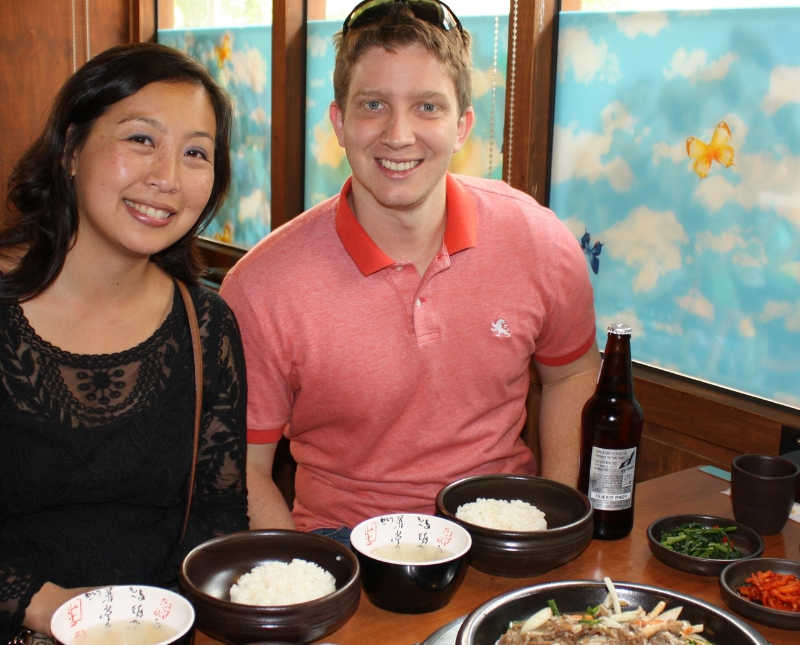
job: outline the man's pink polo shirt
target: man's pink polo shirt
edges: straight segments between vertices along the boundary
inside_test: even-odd
[[[373,243],[348,207],[349,180],[338,194],[275,230],[246,254],[228,274],[220,291],[237,316],[244,344],[248,379],[248,438],[251,443],[276,442],[284,432],[298,465],[294,517],[299,530],[353,525],[364,518],[388,512],[433,512],[436,493],[444,484],[470,474],[501,472],[536,473],[533,454],[519,436],[525,422],[530,359],[551,365],[566,364],[588,351],[596,335],[592,292],[582,249],[562,222],[527,195],[498,181],[447,175],[447,224],[441,249],[422,278],[412,264],[394,262]]]

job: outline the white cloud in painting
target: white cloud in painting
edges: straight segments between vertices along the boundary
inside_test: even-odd
[[[694,194],[706,208],[715,213],[722,211],[727,203],[735,203],[747,210],[771,210],[800,229],[800,183],[797,179],[800,175],[800,156],[790,156],[776,157],[770,153],[761,153],[752,154],[738,154],[735,160],[736,184],[728,178],[727,171],[710,174],[705,180],[700,180]]]
[[[330,197],[330,195],[325,193],[319,192],[315,192],[310,195],[311,203],[313,205],[320,203],[326,199]]]
[[[786,104],[800,102],[800,67],[781,66],[777,66],[771,71],[769,87],[767,93],[762,102],[761,107],[768,115],[771,115]]]
[[[800,262],[794,261],[796,262],[789,262],[785,263],[780,267],[780,271],[785,274],[799,282],[800,282]]]
[[[270,218],[270,205],[264,191],[260,189],[256,189],[248,195],[243,197],[239,200],[237,216],[239,220],[250,220],[257,219],[269,224]]]
[[[307,38],[307,49],[311,56],[317,58],[321,58],[325,56],[328,50],[331,38],[324,38],[318,35],[312,35]]]
[[[572,69],[578,81],[584,83],[596,81],[616,82],[621,76],[619,61],[616,55],[609,52],[608,44],[602,41],[596,42],[592,40],[587,30],[583,28],[568,28],[559,34],[558,73],[563,76],[568,70]]]
[[[752,319],[748,316],[743,316],[738,323],[738,330],[741,337],[748,338],[754,338],[756,335],[756,328],[754,323]]]
[[[760,320],[765,323],[771,322],[777,320],[782,320],[785,327],[789,332],[800,333],[800,301],[792,303],[784,301],[769,301],[764,307],[760,316]]]
[[[650,291],[655,287],[662,276],[681,268],[682,264],[681,246],[687,244],[689,239],[683,227],[673,211],[655,211],[645,206],[639,206],[632,210],[626,218],[597,235],[605,241],[604,251],[620,259],[638,271],[633,282],[634,292]]]
[[[315,96],[320,97],[328,97],[325,100],[325,105],[328,105],[333,99],[333,89],[330,83],[330,80],[316,77],[309,80],[308,85],[313,90],[306,93],[306,102],[307,108],[314,108],[318,103],[312,98]]]
[[[490,68],[484,69],[473,68],[471,76],[472,92],[473,99],[481,97],[490,93],[493,87],[496,89],[505,88],[505,76],[499,73],[499,70]]]
[[[233,78],[237,83],[245,85],[258,94],[263,92],[269,77],[265,59],[257,48],[248,48],[242,51],[234,50],[231,54],[231,62],[233,73]]]
[[[676,304],[686,311],[696,316],[709,320],[713,320],[714,316],[714,305],[697,289],[691,289],[688,293],[675,299]]]
[[[566,127],[558,126],[554,129],[554,157],[551,173],[553,182],[557,183],[573,179],[584,179],[593,182],[603,179],[607,180],[615,191],[619,193],[629,190],[634,181],[634,175],[626,161],[618,156],[607,159],[613,140],[613,133],[619,129],[631,130],[634,125],[634,119],[621,103],[615,101],[604,108],[601,117],[603,125],[602,133],[580,130],[573,126]]]
[[[601,118],[604,132],[610,134],[617,130],[632,131],[635,123],[634,118],[621,102],[617,101],[613,101],[606,106],[601,113]]]
[[[251,111],[250,115],[250,119],[257,123],[261,124],[265,124],[267,121],[267,116],[266,112],[263,108],[259,106]]]
[[[641,144],[641,143],[649,138],[652,132],[652,128],[649,126],[645,126],[635,135],[634,140],[637,144]]]
[[[681,336],[684,334],[684,330],[680,323],[671,321],[657,320],[653,321],[651,326],[655,329],[668,335],[677,336]]]
[[[623,322],[631,327],[632,334],[635,338],[640,339],[646,336],[645,327],[633,309],[624,309],[609,315],[598,315],[597,318],[598,329],[605,330],[609,326],[619,322]]]
[[[768,258],[763,245],[763,241],[754,236],[744,236],[738,226],[734,226],[729,229],[716,234],[708,231],[698,233],[695,237],[695,250],[698,254],[708,251],[729,255],[734,264],[749,268],[762,268],[768,263]]]
[[[627,15],[623,14],[618,17],[614,18],[620,31],[628,38],[633,39],[642,34],[651,37],[653,37],[668,26],[668,19],[666,13],[652,11],[654,12],[639,12]],[[609,14],[613,17],[615,14]]]
[[[800,396],[798,396],[796,392],[781,392],[779,391],[774,394],[774,400],[782,402],[788,405],[793,406],[800,408]]]
[[[709,232],[702,232],[696,235],[695,240],[695,248],[698,253],[708,250],[723,254],[726,254],[737,248],[742,248],[746,246],[746,242],[741,235],[738,227],[734,227],[721,233],[717,234]]]
[[[653,145],[653,163],[658,164],[663,158],[674,163],[679,163],[686,160],[687,155],[685,142],[679,142],[672,144],[665,142],[658,142]]]
[[[576,238],[580,238],[586,230],[586,224],[584,220],[577,216],[561,217],[564,223]]]
[[[731,53],[726,54],[715,60],[709,62],[707,51],[700,49],[689,51],[680,46],[675,52],[668,66],[663,73],[666,79],[670,80],[674,78],[686,78],[694,82],[708,82],[721,79],[726,77],[732,64],[738,59],[738,55]]]

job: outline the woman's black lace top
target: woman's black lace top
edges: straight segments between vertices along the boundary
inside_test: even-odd
[[[149,340],[117,354],[78,355],[60,350],[37,336],[18,305],[0,306],[0,644],[12,636],[20,626],[31,597],[46,580],[67,587],[133,583],[173,586],[183,554],[209,537],[246,529],[245,434],[246,383],[242,347],[236,320],[220,297],[204,288],[190,288],[200,324],[204,365],[203,411],[195,489],[188,531],[183,543],[179,544],[191,460],[195,396],[192,346],[185,309],[176,287],[171,313]]]

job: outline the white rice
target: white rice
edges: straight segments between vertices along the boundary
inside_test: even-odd
[[[249,572],[242,575],[230,588],[230,597],[233,602],[252,605],[288,605],[307,601],[327,595],[335,591],[335,580],[332,574],[315,563],[295,558],[288,563],[279,561],[269,561],[255,567]]]
[[[500,530],[523,531],[530,531],[547,530],[547,525],[544,513],[534,505],[518,499],[510,500],[504,500],[489,498],[478,498],[473,502],[466,503],[458,506],[455,517],[459,519],[477,525]]]

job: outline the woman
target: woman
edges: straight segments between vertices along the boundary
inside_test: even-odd
[[[0,240],[0,500],[0,643],[5,643],[23,627],[47,634],[53,610],[84,588],[121,582],[173,586],[181,559],[190,547],[213,536],[247,528],[244,464],[246,391],[241,343],[235,319],[220,297],[196,285],[199,268],[193,240],[222,201],[230,181],[229,139],[231,116],[229,101],[203,68],[179,52],[152,43],[112,48],[87,62],[60,91],[43,134],[16,165],[9,183],[8,207]],[[201,425],[194,491],[185,538],[181,539],[193,453],[195,393],[193,351],[187,312],[176,281],[187,283],[199,321],[204,375]]]

